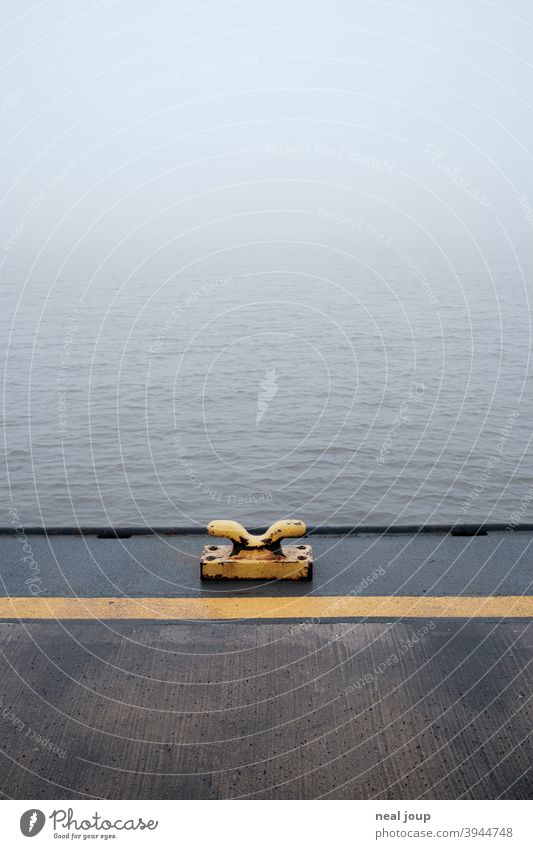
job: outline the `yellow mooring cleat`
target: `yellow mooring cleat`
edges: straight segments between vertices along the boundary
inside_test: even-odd
[[[219,520],[210,522],[207,528],[209,535],[231,539],[234,545],[206,545],[203,550],[201,562],[201,579],[206,580],[218,579],[289,580],[311,580],[313,563],[311,546],[303,544],[282,546],[280,541],[287,537],[300,537],[306,534],[306,526],[303,521],[292,519],[286,519],[273,523],[263,535],[251,535],[240,523],[230,520]]]

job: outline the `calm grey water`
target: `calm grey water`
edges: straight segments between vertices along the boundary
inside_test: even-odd
[[[10,524],[7,509],[12,502],[24,524],[192,524],[224,516],[259,525],[290,514],[313,523],[362,523],[532,520],[531,466],[530,273],[509,255],[460,257],[381,243],[350,253],[302,244],[240,247],[187,263],[180,256],[99,263],[90,258],[23,266],[10,260],[3,269],[6,291],[1,321],[5,382],[3,398],[6,475],[4,524]]]

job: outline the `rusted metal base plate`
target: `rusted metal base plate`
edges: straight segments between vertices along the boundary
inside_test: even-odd
[[[201,580],[311,580],[313,564],[311,545],[294,545],[282,546],[282,555],[277,555],[264,551],[255,556],[250,553],[242,554],[236,557],[231,557],[232,545],[206,545],[203,550],[201,562]]]

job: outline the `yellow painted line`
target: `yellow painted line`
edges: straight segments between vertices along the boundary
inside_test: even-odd
[[[298,619],[358,617],[459,617],[463,618],[480,617],[533,618],[533,596],[484,596],[480,597],[446,596],[368,596],[364,597],[342,596],[306,596],[302,597],[146,598],[88,598],[34,597],[0,598],[0,619],[100,619],[191,620]]]

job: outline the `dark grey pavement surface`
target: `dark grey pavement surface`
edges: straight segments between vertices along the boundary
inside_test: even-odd
[[[533,586],[533,533],[494,531],[485,536],[455,537],[448,534],[365,534],[357,536],[323,535],[311,537],[315,562],[314,581],[305,585],[288,583],[228,582],[201,586],[199,578],[199,560],[204,543],[211,539],[200,535],[136,536],[129,539],[100,539],[96,536],[50,536],[28,535],[27,541],[37,568],[42,596],[125,596],[272,595],[344,595],[356,591],[358,595],[443,595],[528,594]],[[0,534],[1,594],[20,597],[30,593],[27,581],[33,576],[20,537]]]
[[[531,704],[533,632],[529,623],[419,622],[415,623],[358,623],[316,624],[306,627],[269,623],[260,628],[249,624],[65,623],[1,623],[0,723],[3,749],[0,788],[5,796],[20,798],[328,798],[466,798],[532,798]]]

